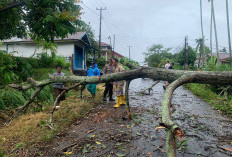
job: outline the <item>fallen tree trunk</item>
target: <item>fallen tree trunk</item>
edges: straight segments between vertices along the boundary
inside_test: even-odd
[[[211,72],[189,71],[171,70],[152,68],[147,67],[137,68],[137,69],[103,76],[100,80],[98,77],[69,76],[67,77],[55,77],[51,76],[47,79],[42,81],[36,81],[32,79],[28,79],[28,83],[31,85],[9,85],[10,87],[15,88],[20,90],[24,90],[29,89],[35,87],[42,88],[47,85],[54,83],[60,83],[58,82],[67,83],[76,83],[80,85],[92,84],[101,83],[107,83],[116,81],[127,80],[127,102],[128,100],[128,96],[129,82],[134,79],[141,78],[150,78],[157,81],[162,80],[173,82],[168,87],[165,93],[162,105],[162,122],[160,125],[167,127],[167,133],[166,144],[167,150],[166,152],[168,157],[176,157],[175,151],[176,153],[175,137],[182,138],[183,134],[180,128],[172,121],[171,116],[171,111],[170,113],[172,95],[176,88],[184,84],[189,83],[217,84],[224,85],[232,85],[232,72]],[[128,103],[127,103],[129,108],[129,101]]]
[[[153,68],[147,68],[143,67],[143,68],[136,69],[134,70],[117,73],[115,73],[108,75],[103,76],[99,81],[99,77],[72,76],[67,76],[57,77],[51,76],[47,79],[42,81],[34,81],[34,80],[30,78],[29,81],[33,81],[33,85],[26,86],[20,85],[10,84],[9,86],[13,88],[20,89],[29,89],[35,87],[39,87],[49,85],[49,84],[62,82],[63,83],[79,83],[82,85],[100,83],[104,83],[125,80],[131,80],[139,78],[150,78],[154,80],[163,80],[172,82],[184,75],[195,75],[194,80],[193,78],[190,82],[194,83],[215,84],[228,85],[232,84],[232,72],[199,72],[193,71],[169,70]]]

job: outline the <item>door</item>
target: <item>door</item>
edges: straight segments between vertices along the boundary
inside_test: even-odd
[[[74,69],[83,69],[83,50],[80,48],[76,46],[75,45],[75,49],[74,62]]]

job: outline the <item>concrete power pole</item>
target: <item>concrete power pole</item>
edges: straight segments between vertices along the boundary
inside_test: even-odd
[[[97,10],[100,10],[100,24],[99,37],[99,47],[101,51],[101,34],[102,20],[102,11],[107,9],[106,8],[106,6],[103,10],[103,8],[98,9],[97,7]]]
[[[129,61],[131,57],[130,56],[130,48],[133,46],[128,46],[129,48]]]
[[[115,36],[114,34],[113,43],[113,52],[115,49]]]
[[[184,60],[184,69],[188,69],[188,36],[186,36],[185,39],[185,47]]]

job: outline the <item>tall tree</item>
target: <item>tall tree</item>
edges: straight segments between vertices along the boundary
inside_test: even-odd
[[[195,50],[197,53],[199,48],[199,54],[198,52],[199,57],[198,62],[198,68],[201,68],[202,61],[201,63],[202,60],[203,48],[202,40],[203,41],[201,37],[200,39],[196,39],[197,47],[196,45],[196,50]]]
[[[190,46],[188,48],[188,65],[190,65],[194,66],[194,64],[196,60],[197,54],[195,50]],[[183,49],[179,52],[177,60],[179,64],[183,66],[185,63],[185,59],[184,55],[185,53],[185,49]]]
[[[149,66],[156,67],[162,66],[164,64],[161,64],[163,60],[169,60],[174,57],[173,56],[172,53],[170,53],[171,48],[165,48],[163,45],[159,44],[154,44],[152,47],[147,50],[148,51],[143,54],[145,54],[145,58],[146,64],[147,62]]]
[[[217,32],[216,21],[214,7],[214,0],[208,0],[211,1],[211,7],[213,20],[214,26],[215,39],[216,43],[216,48],[217,60],[218,64],[222,64],[221,63],[219,55],[218,40]]]
[[[228,0],[226,0],[226,6],[227,18],[227,22],[228,34],[228,38],[229,48],[230,60],[232,56],[231,47],[231,40],[230,31],[230,27],[229,14]],[[231,67],[231,63],[230,61],[230,65]]]
[[[58,37],[65,38],[70,32],[71,34],[76,32],[76,28],[74,22],[77,21],[80,14],[80,9],[81,9],[80,5],[77,5],[78,0],[58,0],[60,1],[54,0],[6,0],[4,1],[0,1],[0,22],[1,20],[0,26],[1,30],[0,35],[0,40],[8,39],[15,36],[24,37],[29,32],[33,34],[38,38],[48,41],[53,41],[54,37]]]
[[[213,58],[213,40],[212,42],[213,38],[213,17],[212,6],[211,9],[211,17],[210,21],[211,19],[210,24],[210,43],[211,57],[211,62]],[[211,0],[207,0],[209,1]]]
[[[200,0],[200,10],[201,22],[201,26],[202,40],[202,45],[203,49],[202,56],[202,63],[203,61],[202,65],[204,66],[206,57],[205,55],[205,51],[204,46],[205,48],[204,43],[204,37],[205,39],[204,35],[203,20],[202,5],[202,0]]]

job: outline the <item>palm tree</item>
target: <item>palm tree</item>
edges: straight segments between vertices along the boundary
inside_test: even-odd
[[[221,62],[219,56],[218,41],[217,31],[216,22],[214,8],[214,1],[213,0],[209,0],[207,1],[211,1],[211,8],[212,18],[214,26],[215,39],[216,43],[216,47],[217,61],[220,66]]]
[[[228,0],[226,0],[226,5],[227,17],[227,21],[228,35],[228,40],[229,46],[230,60],[232,56],[231,52],[232,54],[231,49],[231,42],[230,31],[230,27],[229,14],[228,4]],[[230,65],[231,67],[231,63],[230,61]]]
[[[202,0],[200,0],[200,8],[201,22],[201,26],[202,38],[202,42],[203,52],[202,53],[203,65],[204,67],[205,61],[205,52],[204,39],[204,33],[203,24],[203,20],[202,7]]]
[[[213,40],[212,42],[213,34],[213,20],[212,7],[211,8],[211,17],[210,21],[211,19],[210,24],[210,43],[211,57],[211,62],[213,58],[213,45],[212,47]],[[211,0],[207,0],[209,1]]]
[[[198,56],[199,54],[198,68],[201,68],[201,63],[202,65],[201,60],[202,62],[203,49],[204,51],[203,46],[203,40],[201,37],[200,39],[196,39],[197,47],[196,45],[196,50],[194,51],[198,52],[199,49],[199,51]]]

